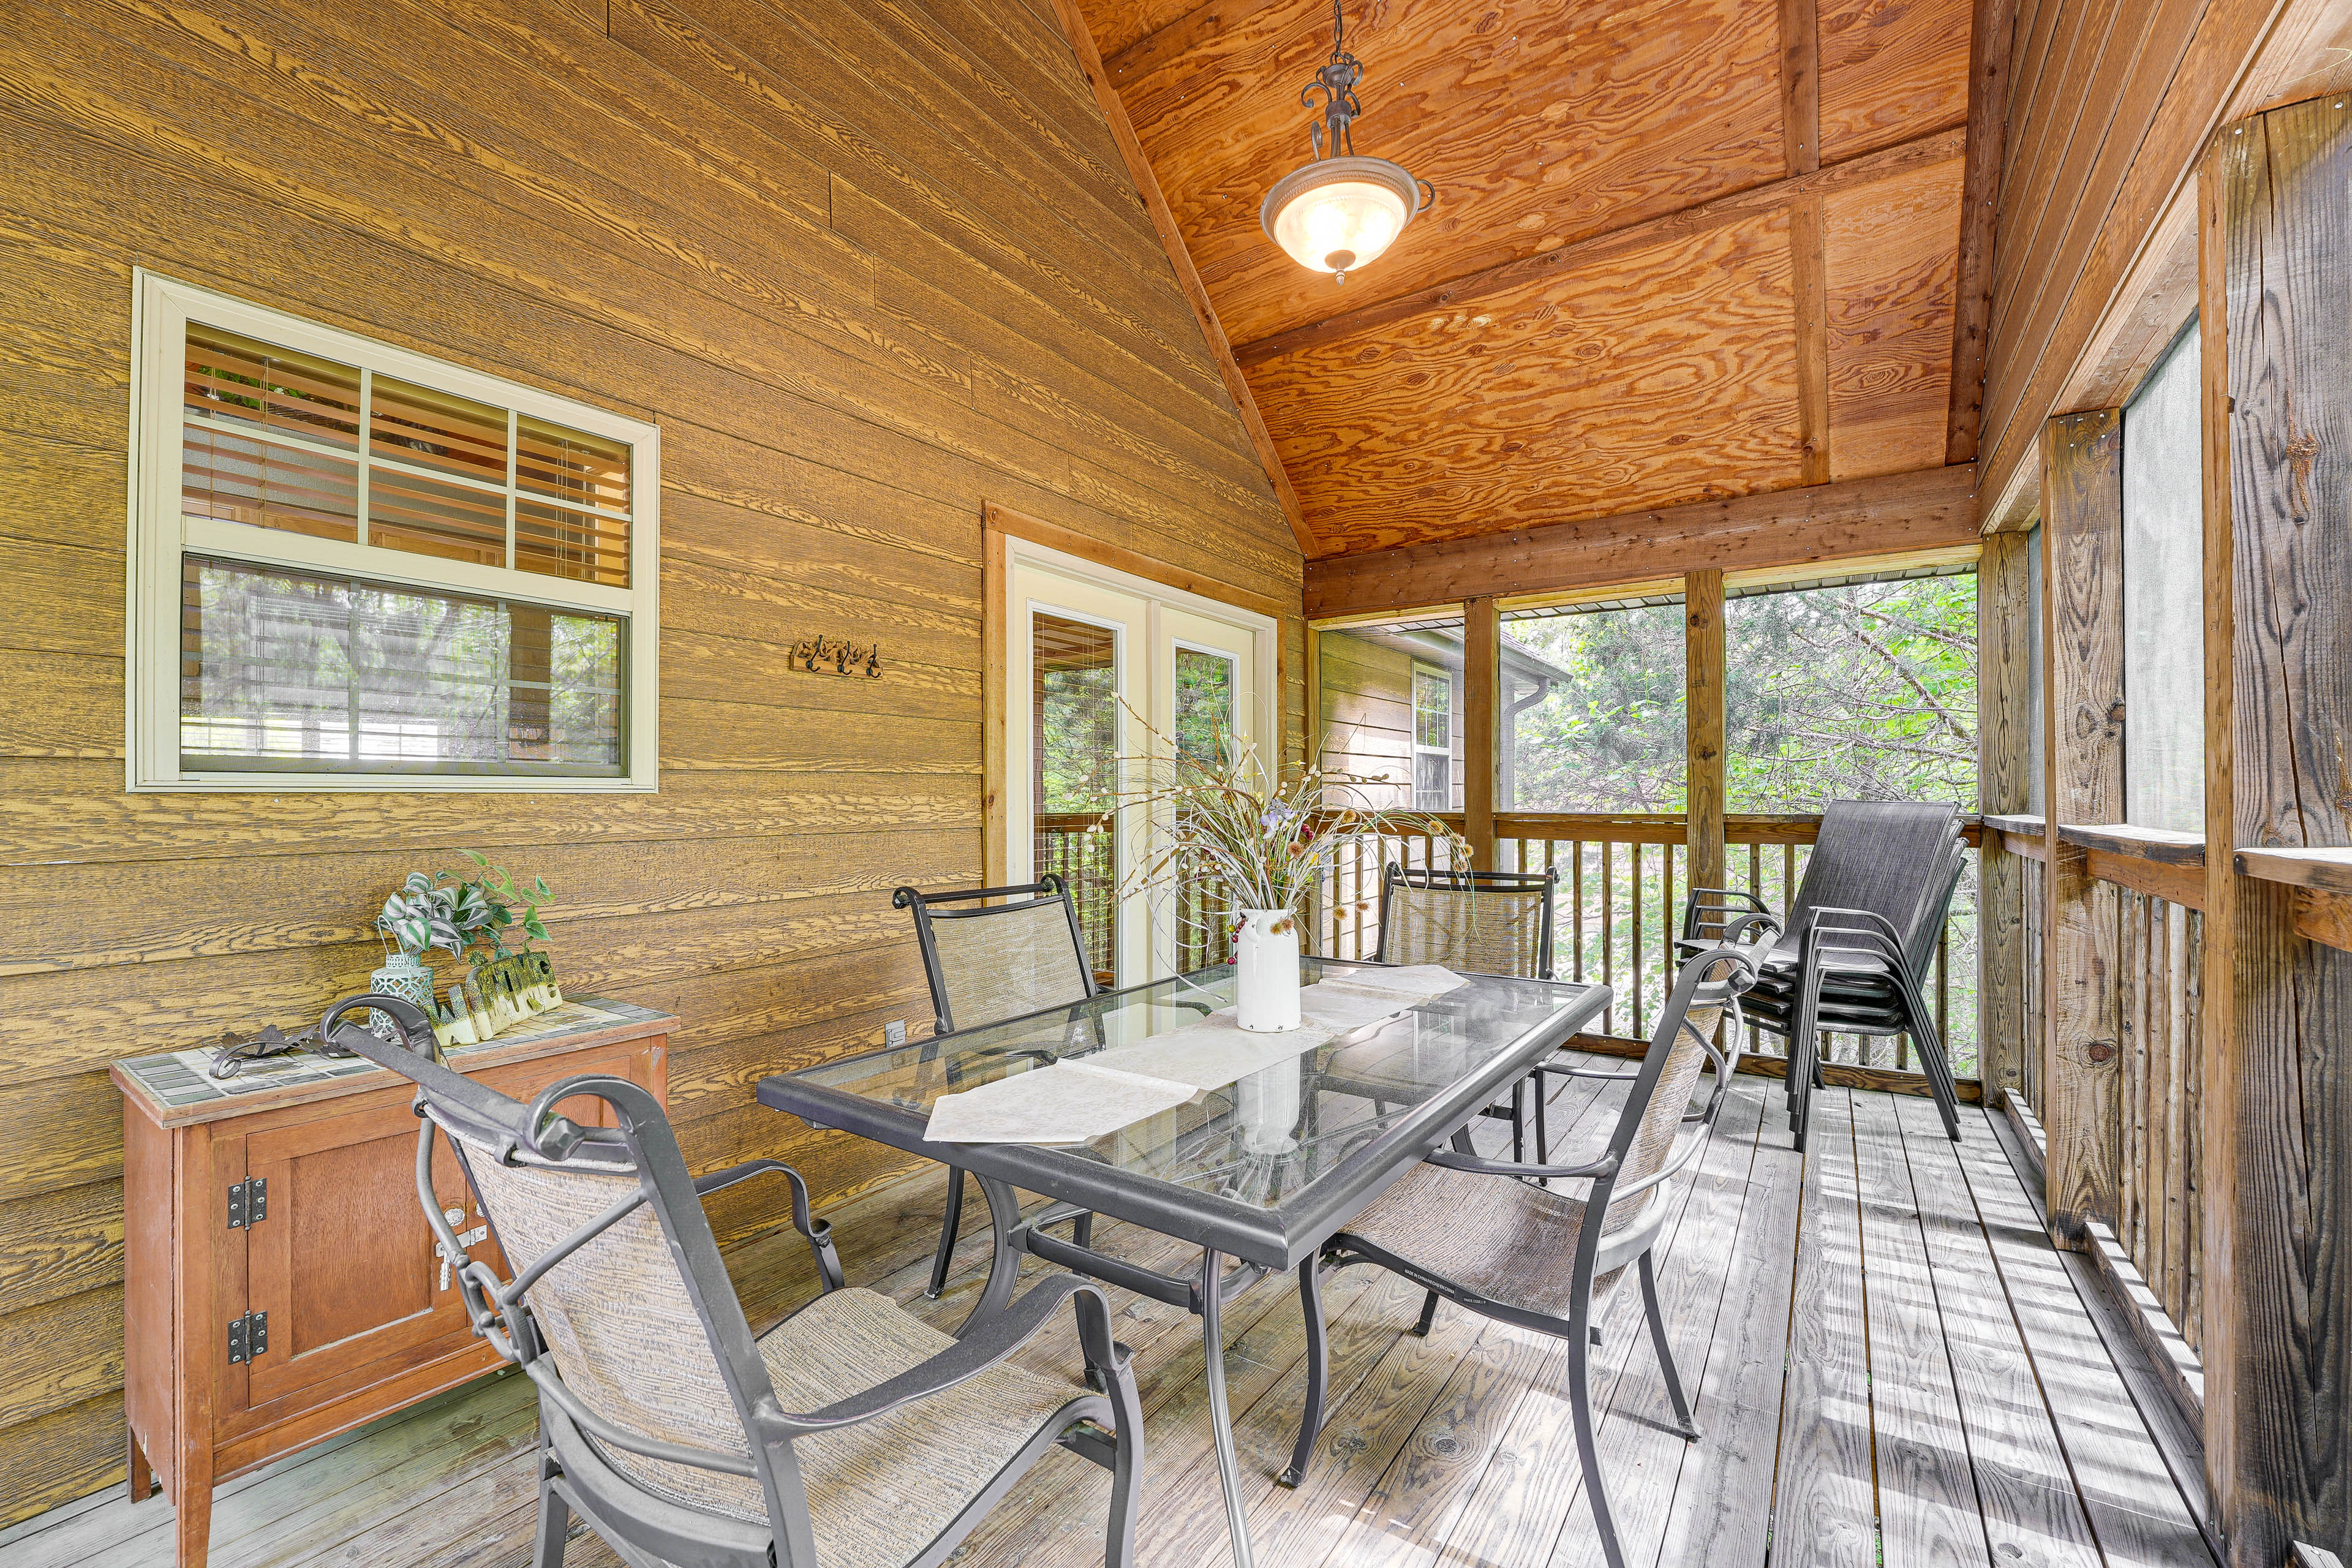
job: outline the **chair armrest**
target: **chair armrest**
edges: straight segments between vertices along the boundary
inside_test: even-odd
[[[845,1279],[831,1237],[829,1222],[813,1217],[808,1185],[796,1169],[772,1159],[757,1159],[694,1178],[696,1195],[702,1198],[758,1175],[782,1173],[790,1183],[793,1225],[811,1247],[824,1291],[842,1289]]]
[[[903,1406],[949,1390],[1003,1362],[1045,1327],[1064,1301],[1076,1298],[1080,1340],[1089,1363],[1115,1375],[1127,1368],[1129,1352],[1110,1341],[1108,1301],[1099,1286],[1075,1275],[1059,1274],[1044,1279],[1011,1305],[936,1355],[870,1388],[811,1414],[782,1414],[779,1423],[795,1436],[838,1428],[874,1419]]]
[[[1769,908],[1754,893],[1742,889],[1705,887],[1694,887],[1687,889],[1681,936],[1684,941],[1702,940],[1697,931],[1700,915],[1706,912],[1725,913],[1738,911],[1743,914],[1769,914]]]
[[[1581,1166],[1560,1166],[1492,1160],[1447,1149],[1438,1149],[1425,1156],[1426,1163],[1467,1173],[1512,1177],[1595,1179],[1612,1174],[1619,1168],[1614,1155],[1607,1155]]]
[[[1612,1081],[1633,1081],[1640,1076],[1639,1069],[1608,1070],[1580,1067],[1564,1066],[1548,1062],[1538,1064],[1534,1070],[1538,1072],[1583,1079]]]

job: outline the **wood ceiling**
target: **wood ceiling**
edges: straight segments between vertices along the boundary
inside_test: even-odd
[[[1330,0],[1078,0],[1088,29],[1297,495],[1315,554],[1353,552],[1937,466],[1973,458],[1973,423],[1954,416],[1951,394],[1969,95],[1970,0],[1348,0],[1348,46],[1365,64],[1356,150],[1395,160],[1435,184],[1438,198],[1384,257],[1341,285],[1289,262],[1258,227],[1264,190],[1309,153],[1299,89],[1330,53]]]

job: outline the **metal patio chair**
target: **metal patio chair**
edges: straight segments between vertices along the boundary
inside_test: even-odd
[[[1720,947],[1685,962],[1641,1065],[1628,1071],[1568,1066],[1553,1071],[1629,1082],[1630,1088],[1604,1155],[1574,1167],[1490,1160],[1474,1154],[1466,1130],[1383,1193],[1323,1249],[1330,1268],[1372,1263],[1402,1276],[1428,1292],[1416,1333],[1427,1334],[1440,1299],[1486,1317],[1562,1338],[1567,1347],[1570,1400],[1586,1488],[1609,1568],[1624,1565],[1596,1450],[1589,1361],[1600,1313],[1630,1268],[1639,1277],[1649,1330],[1682,1436],[1691,1442],[1701,1436],[1672,1355],[1656,1287],[1653,1252],[1674,1211],[1666,1184],[1696,1159],[1713,1132],[1738,1061],[1738,1047],[1717,1046],[1717,1021],[1755,977],[1750,952]],[[1592,1183],[1581,1200],[1535,1184],[1553,1177]],[[1717,1078],[1702,1106],[1691,1109],[1704,1067],[1712,1064]]]
[[[1548,980],[1552,978],[1557,873],[1411,869],[1391,861],[1382,869],[1377,962],[1404,965],[1437,964],[1461,972]],[[1537,1083],[1535,1119],[1539,1161],[1549,1138],[1540,1080],[1531,1076],[1513,1085],[1509,1108],[1489,1107],[1481,1114],[1512,1122],[1514,1158],[1525,1158],[1528,1085]]]
[[[1811,1094],[1821,1080],[1820,1037],[1823,1030],[1875,1037],[1907,1034],[1914,1039],[1948,1137],[1960,1139],[1956,1084],[1926,996],[1925,980],[1967,859],[1959,812],[1948,803],[1840,801],[1827,805],[1803,878],[1785,914],[1776,914],[1752,894],[1739,889],[1693,889],[1688,898],[1680,950],[1692,951],[1723,940],[1759,945],[1758,979],[1744,1005],[1750,1024],[1788,1040],[1785,1093],[1795,1147],[1804,1148]]]
[[[893,907],[911,910],[935,1014],[935,1035],[943,1035],[1085,1001],[1097,991],[1073,900],[1065,879],[1050,872],[1031,885],[926,894],[912,887],[899,887],[893,894]],[[944,1288],[959,1232],[966,1181],[962,1168],[950,1165],[946,1211],[926,1294],[936,1299]],[[1079,1243],[1087,1244],[1089,1216],[1078,1216]]]
[[[1113,1470],[1106,1562],[1131,1565],[1141,1446],[1139,1407],[1127,1352],[1111,1339],[1108,1302],[1099,1288],[1068,1274],[1044,1279],[1003,1310],[951,1339],[872,1291],[845,1288],[827,1225],[813,1219],[801,1175],[769,1159],[691,1179],[661,1104],[643,1087],[606,1074],[563,1079],[526,1106],[437,1063],[429,1021],[404,1000],[362,994],[335,1005],[320,1033],[418,1085],[417,1194],[477,1331],[532,1379],[541,1395],[536,1568],[560,1568],[574,1512],[636,1568],[925,1568],[942,1563],[1040,1456],[1061,1445]],[[821,1293],[764,1335],[751,1335],[701,1206],[709,1193],[766,1173],[790,1183],[793,1222],[815,1256]],[[467,1254],[433,1190],[436,1139],[445,1137],[487,1217],[511,1278]],[[1067,1301],[1076,1309],[1080,1346],[1102,1394],[1005,1364]],[[342,1019],[364,1009],[393,1018],[414,1050]],[[612,1127],[583,1127],[556,1108],[598,1100]]]

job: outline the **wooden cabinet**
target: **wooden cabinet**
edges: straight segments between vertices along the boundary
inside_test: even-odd
[[[131,1496],[144,1498],[152,1476],[174,1500],[179,1568],[205,1563],[214,1484],[491,1370],[499,1358],[469,1328],[459,1295],[419,1206],[415,1171],[418,1130],[409,1084],[363,1062],[257,1068],[240,1079],[213,1081],[181,1057],[156,1056],[116,1063],[112,1076],[125,1095],[126,1389]],[[487,1045],[453,1052],[449,1065],[519,1099],[580,1073],[612,1073],[665,1095],[669,1016],[603,998],[577,998]],[[436,1152],[433,1192],[476,1256],[500,1264],[479,1211],[445,1143]],[[582,1122],[605,1122],[604,1103],[590,1099],[564,1108]]]

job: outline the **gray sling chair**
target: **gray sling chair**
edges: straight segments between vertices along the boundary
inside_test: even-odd
[[[911,910],[935,1014],[935,1035],[996,1023],[1085,1000],[1097,992],[1074,903],[1065,879],[1050,872],[1031,885],[926,894],[912,887],[899,887],[893,894],[893,907]],[[926,1295],[936,1298],[944,1288],[959,1231],[965,1188],[963,1169],[950,1165],[947,1206]],[[1078,1215],[1076,1238],[1082,1247],[1089,1240],[1090,1216]],[[992,899],[1019,900],[990,905]]]
[[[1557,873],[1411,869],[1389,861],[1382,870],[1377,963],[1400,964],[1441,964],[1459,972],[1540,979],[1551,979]],[[1512,1122],[1514,1159],[1525,1158],[1527,1079],[1514,1083],[1509,1108],[1487,1107],[1482,1115]],[[1539,1161],[1547,1140],[1544,1097],[1538,1089],[1534,1108]]]
[[[632,1568],[924,1568],[942,1563],[1044,1452],[1061,1445],[1113,1471],[1106,1563],[1129,1568],[1142,1460],[1140,1416],[1128,1351],[1112,1341],[1108,1300],[1100,1288],[1068,1274],[1045,1278],[1002,1311],[950,1338],[873,1292],[845,1288],[827,1225],[813,1219],[803,1178],[771,1159],[691,1179],[661,1105],[642,1087],[607,1074],[566,1078],[524,1106],[436,1062],[429,1022],[404,1000],[364,994],[339,1002],[322,1019],[320,1035],[416,1083],[418,1196],[477,1332],[530,1377],[541,1392],[536,1568],[561,1568],[571,1514],[579,1514]],[[701,1207],[709,1193],[764,1173],[790,1183],[793,1222],[815,1256],[821,1293],[764,1335],[753,1338]],[[512,1278],[467,1255],[433,1190],[436,1137],[445,1137],[480,1204]],[[1078,1340],[1100,1394],[1005,1364],[1067,1301],[1076,1309]],[[404,1043],[388,1042],[345,1017],[365,1009],[395,1021]],[[582,1127],[557,1106],[597,1100],[614,1126]]]
[[[1484,1159],[1473,1153],[1466,1130],[1389,1188],[1325,1246],[1321,1258],[1331,1268],[1372,1263],[1400,1275],[1428,1292],[1416,1333],[1426,1334],[1441,1298],[1486,1317],[1565,1340],[1570,1400],[1586,1488],[1609,1568],[1625,1568],[1596,1451],[1589,1360],[1600,1314],[1630,1268],[1638,1274],[1651,1337],[1683,1437],[1700,1437],[1671,1350],[1657,1291],[1653,1253],[1675,1210],[1665,1184],[1693,1163],[1710,1139],[1738,1062],[1738,1046],[1717,1047],[1718,1020],[1754,980],[1751,951],[1725,947],[1705,952],[1684,963],[1640,1067],[1628,1071],[1559,1066],[1552,1071],[1630,1083],[1605,1153],[1588,1163],[1566,1166]],[[1534,1184],[1552,1177],[1591,1182],[1589,1195],[1580,1200]],[[1711,1065],[1717,1078],[1700,1108],[1691,1109],[1703,1068]]]
[[[1827,805],[1803,877],[1785,915],[1776,915],[1752,894],[1737,889],[1693,889],[1687,901],[1680,951],[1691,951],[1715,942],[1769,942],[1744,1010],[1752,1025],[1788,1039],[1786,1098],[1795,1148],[1805,1147],[1811,1098],[1821,1079],[1820,1037],[1822,1030],[1874,1036],[1911,1035],[1949,1138],[1960,1139],[1956,1085],[1926,997],[1925,981],[1966,862],[1959,812],[1949,803],[1838,801]]]

